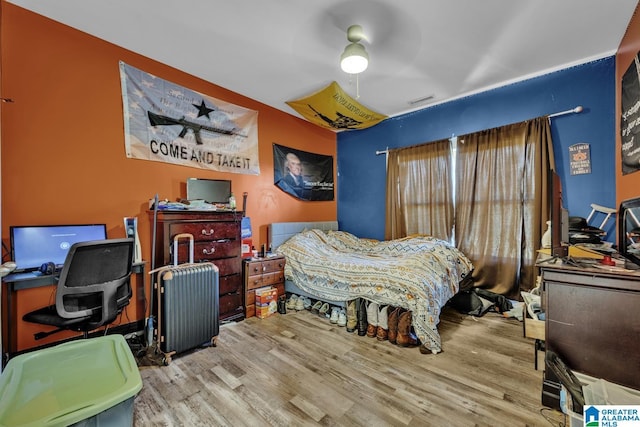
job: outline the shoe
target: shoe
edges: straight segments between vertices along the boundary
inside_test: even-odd
[[[406,311],[399,315],[398,324],[398,328],[397,337],[396,341],[399,346],[404,347],[409,347],[416,346],[418,342],[416,336],[411,332],[412,316],[411,311]]]
[[[329,304],[328,303],[324,303],[319,310],[319,312],[318,314],[323,317],[329,317],[329,315],[327,314],[330,308]]]
[[[402,307],[388,307],[388,317],[387,321],[388,329],[388,339],[392,344],[396,344],[398,328],[398,321],[399,315],[402,311]]]
[[[338,318],[337,325],[341,327],[345,327],[347,324],[347,316],[344,309],[340,309],[338,314]]]
[[[424,345],[420,345],[419,350],[421,354],[437,354],[436,352],[428,348]]]
[[[378,325],[376,333],[376,337],[378,341],[383,341],[388,339],[388,306],[384,306],[378,310]]]
[[[319,314],[319,311],[323,304],[322,301],[318,300],[311,308],[311,312],[315,314]]]
[[[287,302],[286,307],[286,308],[291,310],[295,310],[296,304],[299,297],[295,294],[292,294]]]
[[[338,316],[339,310],[337,307],[332,307],[331,312],[330,319],[330,323],[335,324],[337,324],[338,320]]]
[[[347,332],[354,332],[357,327],[357,317],[356,300],[352,300],[347,302],[346,318],[347,318],[346,328]]]
[[[311,299],[306,297],[304,299],[304,303],[303,305],[305,310],[310,310],[311,308]]]
[[[368,323],[366,332],[366,336],[372,338],[376,337],[377,330],[378,324],[378,304],[373,302],[369,302],[366,309],[367,317],[367,323]]]
[[[281,295],[278,299],[277,304],[277,310],[279,314],[286,314],[286,299],[285,295]]]
[[[305,297],[300,296],[297,300],[295,306],[295,310],[298,311],[304,310],[304,303]]]
[[[367,315],[366,308],[367,310],[366,300],[362,298],[358,298],[356,303],[357,319],[357,330],[359,336],[365,336],[367,331],[368,326],[367,319]]]

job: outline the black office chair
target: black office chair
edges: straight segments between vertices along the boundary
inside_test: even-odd
[[[58,280],[55,305],[48,306],[24,315],[23,320],[28,322],[54,326],[59,329],[48,332],[39,332],[34,335],[36,341],[63,330],[81,331],[86,339],[89,332],[114,321],[123,308],[128,305],[132,295],[130,283],[134,246],[134,238],[124,238],[75,243],[69,250]]]

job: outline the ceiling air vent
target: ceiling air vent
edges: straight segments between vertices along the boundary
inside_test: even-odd
[[[413,106],[414,105],[418,104],[423,103],[430,100],[434,98],[434,95],[429,95],[427,96],[426,96],[408,101],[408,104]]]

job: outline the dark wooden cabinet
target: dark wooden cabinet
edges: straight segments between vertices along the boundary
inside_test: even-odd
[[[194,262],[212,262],[219,268],[219,305],[220,321],[230,321],[242,319],[244,315],[244,298],[242,276],[241,237],[241,212],[221,211],[210,212],[194,211],[159,211],[157,217],[157,234],[155,252],[156,267],[173,264],[173,240],[176,235],[186,233],[194,235]],[[179,263],[187,262],[189,250],[187,239],[180,241],[178,245],[178,257]]]
[[[277,256],[279,257],[244,260],[244,267],[245,317],[251,317],[255,316],[255,291],[259,289],[271,286],[276,288],[278,292],[278,296],[284,295],[284,277],[285,257]]]
[[[547,351],[553,351],[571,370],[635,389],[640,390],[640,309],[640,273],[604,271],[598,268],[580,268],[564,265],[539,265],[542,277],[542,300],[546,318],[545,323],[545,346]],[[556,390],[552,382],[559,382],[549,367],[545,365],[545,381],[548,390]]]

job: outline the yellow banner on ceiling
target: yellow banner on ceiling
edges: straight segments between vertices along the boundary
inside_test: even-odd
[[[307,97],[291,101],[285,102],[309,121],[322,127],[335,130],[364,129],[373,126],[388,117],[373,111],[365,107],[352,98],[334,81],[325,88]]]

